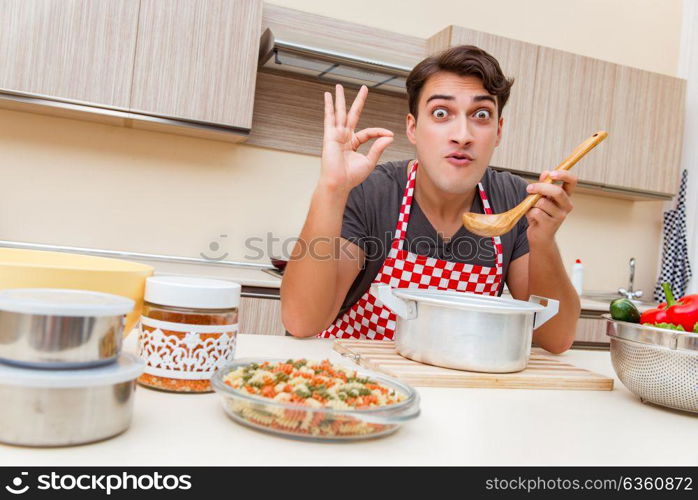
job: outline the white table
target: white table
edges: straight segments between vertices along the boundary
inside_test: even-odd
[[[250,429],[232,421],[224,413],[218,396],[214,394],[172,394],[137,387],[133,425],[125,434],[102,442],[70,448],[36,449],[0,445],[0,465],[275,465],[296,464],[319,465],[698,465],[698,416],[644,404],[624,387],[616,377],[614,391],[505,390],[496,389],[420,388],[422,414],[394,434],[384,438],[352,443],[316,443],[282,438]],[[239,335],[237,356],[304,357],[349,362],[331,350],[332,341],[318,339],[302,340],[286,337]],[[608,352],[572,350],[560,356],[565,361],[615,378]],[[131,335],[127,340],[127,349],[132,350],[135,339]]]

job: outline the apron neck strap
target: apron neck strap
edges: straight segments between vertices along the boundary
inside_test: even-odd
[[[415,160],[410,169],[408,166],[407,177],[408,177],[401,204],[396,228],[391,247],[400,250],[403,248],[403,243],[405,238],[410,216],[412,203],[415,191],[417,170],[419,165],[418,160]],[[489,214],[493,213],[483,186],[480,181],[477,185],[479,195],[483,205],[484,213]],[[493,237],[492,241],[497,254],[496,260],[499,265],[501,262],[500,256],[501,254],[501,241],[500,237]]]

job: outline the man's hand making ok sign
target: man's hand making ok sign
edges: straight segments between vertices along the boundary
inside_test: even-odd
[[[369,90],[362,85],[347,115],[343,87],[337,83],[335,103],[330,92],[324,92],[324,132],[320,183],[331,190],[339,190],[347,192],[364,181],[375,167],[381,155],[393,140],[393,132],[383,128],[367,128],[358,132],[354,131],[357,124]],[[365,156],[357,151],[358,147],[372,139],[377,139]]]

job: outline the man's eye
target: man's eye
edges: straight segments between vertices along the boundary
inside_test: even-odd
[[[431,112],[433,116],[438,119],[442,119],[448,116],[448,112],[444,109],[442,108],[438,108]]]
[[[485,109],[480,109],[482,110],[478,110],[475,114],[476,118],[481,119],[488,119],[492,116],[491,115],[490,111]]]

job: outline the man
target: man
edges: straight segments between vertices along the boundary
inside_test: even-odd
[[[406,120],[406,134],[416,149],[416,160],[375,165],[394,137],[392,132],[378,127],[354,132],[368,92],[363,86],[347,113],[343,88],[337,84],[334,102],[330,93],[325,93],[324,135],[320,178],[312,197],[309,213],[284,275],[281,292],[283,322],[291,334],[301,337],[392,339],[396,316],[370,293],[370,284],[375,283],[500,295],[505,282],[514,299],[526,300],[533,294],[560,300],[559,314],[534,331],[534,342],[553,353],[561,353],[572,345],[580,309],[579,299],[566,274],[554,235],[572,208],[570,199],[577,178],[568,172],[542,172],[540,181],[549,175],[561,185],[538,182],[527,186],[526,181],[506,172],[497,172],[487,166],[502,137],[503,123],[502,112],[513,82],[504,76],[496,59],[475,46],[458,46],[426,59],[414,67],[407,80],[409,111]],[[471,234],[462,225],[462,212],[499,213],[513,208],[529,193],[539,193],[543,196],[511,232],[496,238],[484,238]],[[366,155],[357,152],[359,146],[372,139],[376,139]]]

